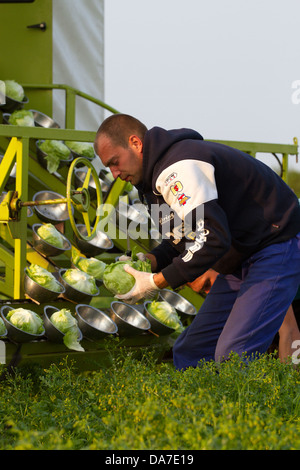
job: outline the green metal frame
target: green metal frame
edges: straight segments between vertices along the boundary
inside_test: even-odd
[[[82,92],[75,88],[64,84],[23,84],[24,89],[29,90],[42,90],[47,91],[56,89],[57,90],[63,90],[65,93],[65,129],[75,129],[76,113],[76,97],[80,97],[95,104],[112,113],[115,114],[119,112],[114,108],[110,106],[104,102],[86,93]]]
[[[53,83],[53,15],[52,0],[36,0],[31,3],[9,2],[1,3],[0,8],[1,25],[0,32],[0,41],[2,45],[6,43],[6,48],[2,47],[0,66],[0,75],[2,80],[9,79],[14,79],[19,83],[26,82]],[[43,112],[48,115],[52,115],[52,92],[50,89],[46,91],[38,90],[28,90],[26,94],[30,101],[31,109],[36,109]],[[46,30],[41,30],[38,28],[28,28],[27,26],[41,23],[45,22],[47,26]]]
[[[46,85],[30,84],[23,87],[42,90],[46,93],[54,89],[65,89],[65,129],[49,129],[0,125],[0,147],[5,153],[0,166],[0,195],[7,183],[13,164],[17,162],[15,187],[8,191],[8,195],[0,205],[0,261],[5,267],[5,276],[0,281],[0,291],[15,302],[25,302],[22,282],[24,269],[27,262],[35,263],[50,270],[56,270],[56,264],[36,252],[27,241],[31,235],[30,224],[40,222],[36,215],[31,216],[29,224],[25,207],[13,214],[10,204],[11,198],[16,194],[24,202],[32,199],[35,192],[44,189],[50,189],[64,195],[66,191],[68,168],[61,169],[57,175],[50,175],[38,162],[36,156],[35,140],[46,139],[94,142],[95,132],[75,130],[76,110],[76,96],[80,96],[113,113],[119,112],[99,100],[66,85]],[[70,351],[62,345],[58,345],[44,340],[18,346],[8,341],[5,342],[6,352],[6,362],[9,368],[13,365],[39,364],[44,367],[65,357],[75,361],[77,366],[83,370],[109,366],[114,352],[120,346],[128,347],[139,356],[141,349],[154,349],[157,357],[161,359],[166,351],[172,347],[172,339],[167,337],[156,338],[153,334],[134,338],[121,338],[115,349],[110,339],[96,343],[85,340],[83,344],[85,349],[84,353]],[[281,175],[286,181],[288,173],[288,156],[298,156],[298,143],[295,138],[293,145],[284,145],[246,142],[224,141],[220,142],[239,149],[255,157],[260,153],[278,154],[282,154],[282,170]],[[116,207],[120,197],[126,198],[126,183],[118,179],[114,183],[105,201],[110,207]],[[112,298],[110,293],[101,287],[100,296],[92,300],[91,305],[104,310],[109,307]],[[185,286],[179,293],[199,308],[205,299]],[[127,239],[114,239],[117,248],[123,253],[127,247]],[[147,240],[135,240],[143,252],[148,250]],[[54,261],[65,267],[71,265],[67,254],[65,258]],[[72,237],[72,226],[66,222],[65,233],[70,242]],[[112,261],[116,255],[103,254],[104,261]],[[38,312],[44,307],[30,304],[30,308]],[[61,308],[66,305],[61,301]]]
[[[75,130],[76,110],[76,97],[79,96],[113,113],[119,112],[102,101],[67,85],[59,84],[23,84],[25,89],[37,89],[47,91],[55,89],[65,90],[65,129],[53,129],[24,127],[5,125],[0,125],[0,148],[6,149],[10,141],[19,149],[12,152],[7,150],[1,164],[0,181],[0,193],[2,192],[14,162],[17,162],[16,190],[23,202],[32,198],[34,192],[41,189],[48,188],[61,194],[65,193],[67,170],[61,171],[61,178],[51,175],[39,165],[34,154],[34,141],[39,139],[72,140],[86,142],[94,142],[95,132]],[[26,262],[26,251],[28,259],[36,258],[35,254],[30,252],[24,238],[26,231],[26,211],[22,209],[17,220],[10,220],[7,211],[7,201],[3,201],[0,208],[1,236],[8,245],[14,247],[14,263],[11,267],[11,258],[6,247],[0,247],[0,258],[8,261],[6,272],[10,273],[8,277],[7,294],[11,296],[11,271],[14,271],[14,298],[22,298],[23,294],[22,287],[22,275]],[[282,154],[282,178],[287,181],[288,169],[288,157],[293,156],[298,157],[298,143],[296,138],[292,145],[213,140],[241,150],[255,157],[260,153],[269,153],[275,155],[278,159],[277,154]],[[109,193],[105,202],[109,205],[115,207],[126,186],[125,182],[118,180],[113,184],[113,188]],[[119,239],[115,240],[117,248],[124,252],[128,246],[125,238]],[[139,239],[134,241],[139,245],[142,251],[147,251],[150,247],[146,239]],[[190,288],[184,288],[182,293],[192,299],[194,303],[199,301],[199,296],[194,296]],[[40,259],[41,265],[51,267],[47,261]],[[67,233],[71,229],[67,227]]]

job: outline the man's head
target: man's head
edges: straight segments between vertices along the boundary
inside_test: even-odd
[[[143,155],[143,147],[144,137],[147,130],[146,126],[134,117],[124,114],[114,114],[103,121],[97,132],[94,145],[95,151],[105,167],[109,167],[115,179],[118,177],[125,181],[129,181],[135,185],[142,181]]]

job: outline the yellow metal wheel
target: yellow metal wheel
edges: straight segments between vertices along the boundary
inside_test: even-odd
[[[102,192],[98,175],[94,167],[90,161],[83,157],[79,157],[72,162],[70,166],[67,178],[67,185],[66,190],[67,204],[70,222],[76,236],[81,239],[89,241],[95,236],[100,217],[98,214],[93,222],[93,228],[91,228],[89,209],[90,207],[90,198],[89,187],[90,177],[92,176],[95,182],[97,199],[97,208],[103,203]],[[87,170],[82,187],[75,188],[75,184],[73,182],[73,177],[75,177],[75,170],[81,166],[86,167]],[[72,209],[73,208],[82,213],[83,220],[87,230],[87,235],[84,235],[79,232],[76,225]]]

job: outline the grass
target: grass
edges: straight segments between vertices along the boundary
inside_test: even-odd
[[[35,369],[24,371],[20,370],[0,383],[0,450],[160,450],[267,450],[300,449],[300,373],[291,364],[283,364],[272,355],[265,355],[247,364],[234,354],[229,361],[221,364],[200,363],[199,367],[182,372],[176,371],[171,363],[156,364],[149,352],[140,360],[136,360],[123,351],[115,358],[112,367],[94,372],[78,373],[67,361],[46,370]]]

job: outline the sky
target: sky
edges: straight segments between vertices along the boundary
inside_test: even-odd
[[[105,101],[119,111],[133,115],[145,123],[147,127],[160,126],[167,129],[189,127],[197,130],[207,139],[292,144],[294,136],[300,139],[300,0],[253,0],[249,1],[235,0],[184,0],[105,0]],[[300,156],[298,165],[294,156],[290,160],[290,167],[300,172]],[[269,164],[277,166],[273,156]]]

